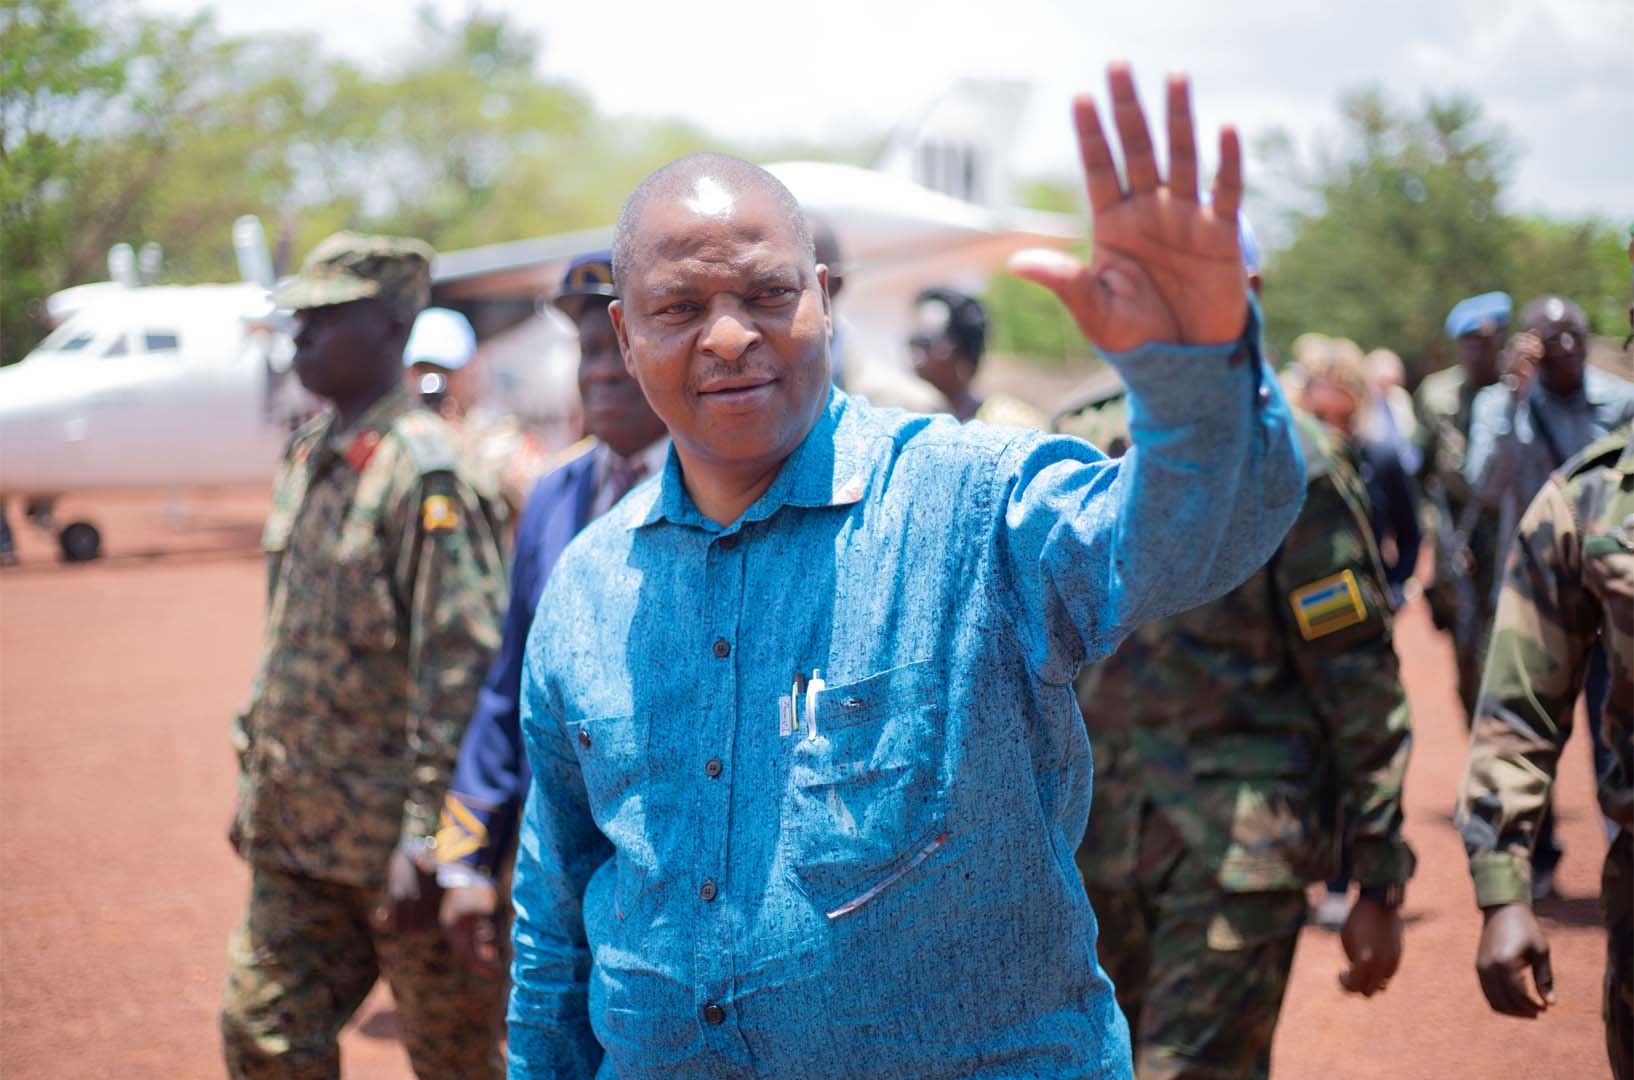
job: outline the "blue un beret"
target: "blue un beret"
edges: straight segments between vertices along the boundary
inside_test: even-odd
[[[1509,325],[1513,308],[1512,298],[1506,292],[1496,291],[1467,298],[1455,305],[1449,313],[1445,322],[1445,331],[1448,337],[1455,339],[1469,333],[1493,333]]]

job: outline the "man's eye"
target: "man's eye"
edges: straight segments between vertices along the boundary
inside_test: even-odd
[[[660,309],[658,314],[662,316],[671,316],[688,315],[696,310],[697,305],[690,301],[681,301],[666,306]]]
[[[795,293],[795,289],[785,286],[771,286],[761,291],[760,300],[773,301],[782,300]]]

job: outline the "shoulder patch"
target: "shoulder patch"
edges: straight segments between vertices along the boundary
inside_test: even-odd
[[[443,421],[422,409],[415,409],[404,413],[393,422],[391,431],[402,439],[419,472],[423,474],[444,471],[454,471],[457,461],[453,440]]]
[[[1348,569],[1340,573],[1319,580],[1295,590],[1289,596],[1289,601],[1301,633],[1307,642],[1366,621],[1367,609],[1354,572]]]

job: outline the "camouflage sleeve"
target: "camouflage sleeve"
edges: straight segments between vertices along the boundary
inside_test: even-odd
[[[1273,581],[1282,599],[1296,665],[1325,730],[1342,826],[1350,840],[1354,878],[1363,886],[1405,883],[1412,875],[1416,860],[1403,835],[1403,789],[1411,745],[1409,714],[1391,637],[1383,574],[1357,494],[1361,484],[1337,458],[1310,486],[1307,506],[1273,564]]]
[[[1570,734],[1572,713],[1599,624],[1594,599],[1587,589],[1573,587],[1579,571],[1581,539],[1573,509],[1558,481],[1552,480],[1539,494],[1522,519],[1507,568],[1486,659],[1471,742],[1459,790],[1456,818],[1466,849],[1480,907],[1530,901],[1531,851],[1561,749]]]
[[[461,740],[481,684],[499,640],[499,615],[503,600],[503,571],[497,542],[487,516],[472,490],[450,470],[401,477],[407,483],[398,489],[413,497],[400,499],[393,525],[400,538],[395,572],[397,591],[408,612],[410,693],[406,738],[413,761],[411,779],[405,801],[402,840],[421,844],[436,835],[442,799],[451,779]],[[405,456],[405,469],[414,468]]]

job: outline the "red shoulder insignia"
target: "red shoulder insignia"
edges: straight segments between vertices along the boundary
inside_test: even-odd
[[[348,447],[345,457],[354,470],[361,472],[372,456],[381,441],[381,433],[375,430],[367,430],[359,434]]]

